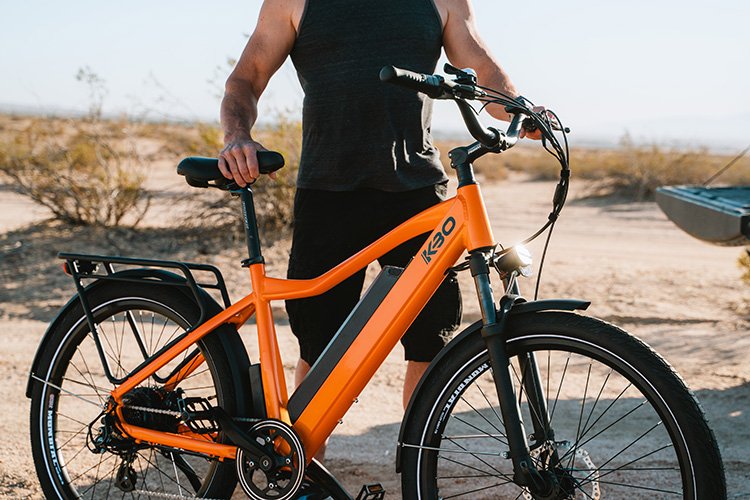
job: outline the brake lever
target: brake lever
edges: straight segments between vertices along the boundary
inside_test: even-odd
[[[444,71],[448,74],[456,76],[455,82],[459,84],[465,84],[473,86],[477,84],[477,76],[476,71],[472,68],[468,68],[460,69],[446,62],[444,66]]]
[[[529,116],[522,121],[522,128],[526,131],[532,133],[538,130],[537,120],[544,120],[549,126],[551,130],[559,131],[563,131],[566,133],[570,133],[570,129],[567,127],[563,128],[554,116],[548,114],[546,108],[543,112],[537,113],[533,113],[538,117],[536,118]],[[506,108],[506,112],[514,114],[519,113],[527,114],[529,112],[521,108],[508,106]]]

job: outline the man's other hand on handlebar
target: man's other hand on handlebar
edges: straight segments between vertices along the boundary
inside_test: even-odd
[[[526,138],[534,140],[541,140],[542,136],[542,132],[539,128],[535,126],[529,127],[526,126],[526,122],[524,122],[524,125],[521,129],[519,135],[520,138]],[[537,114],[541,114],[544,113],[554,128],[557,123],[556,117],[548,112],[544,106],[533,106],[532,110]],[[559,125],[556,126],[559,128]]]

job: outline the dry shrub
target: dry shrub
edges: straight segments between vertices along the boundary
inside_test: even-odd
[[[508,158],[502,155],[489,154],[479,159],[474,165],[474,170],[477,176],[480,181],[494,182],[507,178],[508,170]],[[455,172],[450,165],[450,159],[448,155],[451,149],[467,145],[456,141],[441,140],[434,143],[440,151],[440,157],[443,167],[447,174],[451,177],[455,176]]]
[[[127,219],[133,227],[141,220],[148,208],[150,197],[143,187],[145,172],[143,161],[136,151],[128,127],[133,126],[126,121],[106,122],[93,114],[86,119],[69,120],[63,132],[47,125],[50,120],[32,119],[10,138],[0,142],[0,171],[17,192],[50,209],[58,220],[77,225],[119,226]]]
[[[500,154],[487,154],[474,163],[474,171],[480,181],[493,182],[506,179],[510,171],[530,174],[534,179],[543,180],[551,180],[559,178],[560,165],[558,161],[541,148],[541,143],[528,141],[520,143],[511,150]],[[450,160],[447,153],[455,147],[468,145],[468,142],[462,143],[442,140],[436,143],[441,152],[441,159],[444,168],[449,175],[453,175],[453,170],[450,166]]]
[[[628,195],[637,200],[652,199],[657,187],[665,185],[686,184],[701,184],[731,158],[720,155],[710,154],[706,148],[686,149],[667,148],[657,145],[637,146],[627,136],[621,140],[620,148],[609,150],[590,150],[583,152],[577,151],[573,158],[572,171],[583,178],[596,180],[605,194],[616,193]],[[735,181],[743,182],[743,176],[734,176]],[[750,180],[746,172],[744,182]]]
[[[740,256],[738,259],[738,265],[742,271],[741,280],[746,284],[750,285],[750,250],[746,249]]]
[[[199,156],[214,157],[223,147],[221,130],[213,124],[199,122],[186,125],[167,123],[151,123],[143,125],[142,136],[156,138],[163,144],[162,152],[168,155],[181,157],[192,156]]]
[[[608,149],[578,148],[571,150],[571,170],[574,178],[592,180],[592,195],[623,195],[639,201],[652,199],[657,187],[667,185],[695,185],[702,184],[731,160],[733,156],[710,153],[706,148],[682,149],[653,145],[637,145],[627,136],[620,141],[619,147]],[[523,143],[512,150],[501,155],[488,155],[477,162],[476,169],[486,179],[502,179],[504,175],[494,176],[494,171],[511,170],[531,174],[535,179],[552,180],[559,178],[560,164],[535,143]],[[750,184],[750,159],[746,157],[741,159],[715,182],[726,184]]]

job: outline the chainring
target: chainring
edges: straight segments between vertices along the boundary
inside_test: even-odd
[[[267,450],[266,454],[273,459],[273,463],[257,463],[251,459],[248,452],[238,447],[236,458],[236,467],[238,480],[243,490],[248,497],[255,500],[290,500],[295,496],[303,482],[306,462],[304,448],[297,434],[289,425],[277,420],[264,420],[253,426],[248,433],[255,442]],[[279,449],[287,449],[283,453]]]

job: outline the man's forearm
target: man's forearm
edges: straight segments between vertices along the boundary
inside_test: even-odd
[[[480,84],[501,92],[511,97],[517,97],[518,93],[508,74],[494,60],[484,65],[478,69],[478,79]],[[497,119],[506,121],[510,120],[510,116],[504,111],[504,106],[498,105],[489,105],[486,110],[490,115]]]
[[[258,98],[250,85],[229,81],[231,82],[227,82],[225,94],[221,104],[221,110],[220,114],[225,143],[232,142],[238,140],[248,140],[251,136],[251,130],[257,118],[257,106]]]

